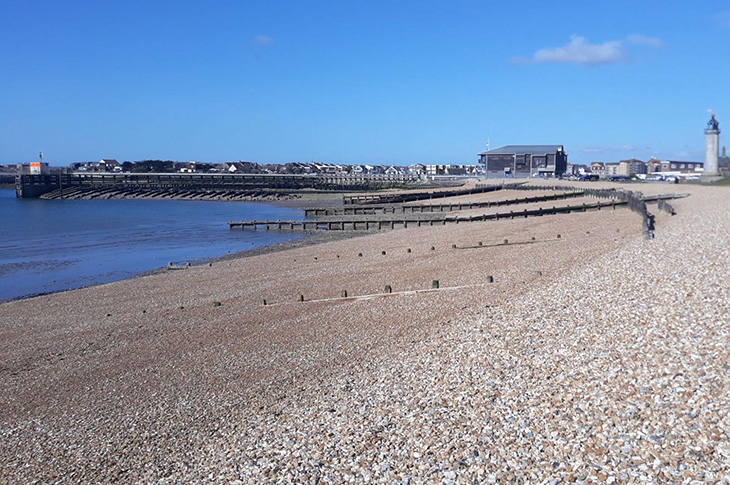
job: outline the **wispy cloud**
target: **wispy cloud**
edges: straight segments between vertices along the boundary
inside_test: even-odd
[[[624,42],[627,44],[644,45],[652,47],[661,47],[663,44],[662,40],[656,37],[652,37],[639,34],[632,34],[627,36]]]
[[[632,45],[637,45],[653,47],[662,47],[661,39],[638,34],[632,34],[622,40],[612,40],[597,44],[591,44],[584,36],[572,35],[568,44],[559,47],[539,49],[535,53],[532,58],[513,58],[510,62],[521,63],[572,63],[582,65],[600,65],[626,62],[631,59],[627,46]]]
[[[274,41],[271,37],[264,35],[258,35],[252,39],[250,43],[255,46],[263,47],[267,47],[273,45]]]
[[[719,24],[725,27],[730,27],[730,11],[722,11],[715,15],[715,19],[719,22]]]
[[[625,144],[626,145],[614,146],[591,146],[580,149],[580,153],[593,154],[609,153],[624,152],[628,152],[645,153],[653,151],[652,147],[648,146],[639,146],[635,145]]]

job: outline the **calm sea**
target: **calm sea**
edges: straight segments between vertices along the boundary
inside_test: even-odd
[[[81,287],[87,285],[125,279],[153,269],[164,267],[170,261],[180,264],[187,262],[196,263],[252,248],[299,238],[302,234],[273,231],[229,230],[227,221],[278,219],[285,220],[302,219],[302,212],[258,203],[158,200],[53,200],[16,199],[14,190],[0,189],[0,301],[16,297]]]

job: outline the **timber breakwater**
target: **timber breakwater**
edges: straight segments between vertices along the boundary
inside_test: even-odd
[[[240,174],[128,173],[119,174],[103,173],[72,173],[51,175],[19,175],[16,179],[16,196],[20,198],[42,198],[46,199],[77,198],[171,198],[243,200],[265,196],[275,196],[304,189],[328,191],[348,190],[370,190],[406,186],[418,184],[421,180],[416,175],[350,175],[328,174],[306,175],[274,174]]]
[[[664,194],[646,197],[639,191],[580,189],[569,186],[547,186],[506,184],[502,185],[479,185],[473,188],[433,192],[421,191],[343,197],[343,207],[328,208],[318,207],[304,209],[306,220],[288,221],[276,220],[228,222],[229,228],[318,231],[323,230],[360,230],[365,231],[478,222],[534,217],[607,209],[614,210],[625,207],[642,216],[642,225],[646,239],[654,238],[655,216],[648,211],[646,203],[657,202],[659,210],[675,215],[674,207],[666,200],[684,197],[684,194]],[[543,191],[545,195],[492,200],[456,200],[444,203],[409,203],[416,201],[459,197],[501,191],[507,192],[524,190]],[[514,205],[525,205],[525,209],[494,212],[489,210]],[[557,204],[549,207],[535,204],[553,201]],[[587,199],[603,199],[607,202],[594,202]],[[456,213],[449,216],[443,213]]]

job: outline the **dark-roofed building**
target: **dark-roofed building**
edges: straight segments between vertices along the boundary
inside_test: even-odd
[[[488,177],[503,177],[524,178],[534,176],[556,177],[565,173],[567,169],[567,155],[562,145],[508,145],[479,153],[479,160],[484,166]]]
[[[728,175],[730,172],[730,157],[727,156],[726,147],[722,146],[722,155],[718,159],[718,164],[719,172],[723,175]]]

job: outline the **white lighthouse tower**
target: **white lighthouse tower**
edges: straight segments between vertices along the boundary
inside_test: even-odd
[[[705,144],[706,148],[704,165],[703,178],[719,177],[718,167],[719,145],[719,136],[720,132],[719,128],[719,124],[715,118],[714,112],[708,122],[705,131]]]

